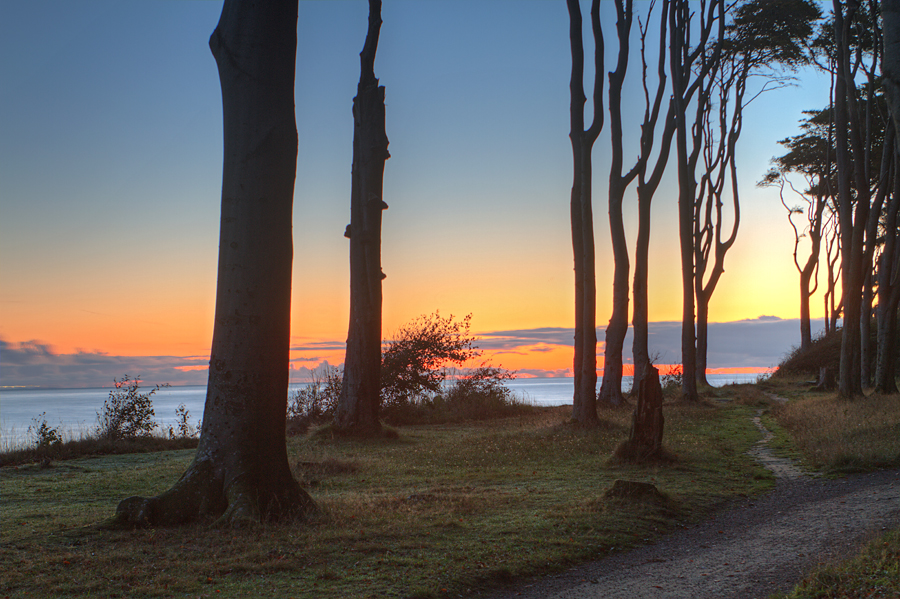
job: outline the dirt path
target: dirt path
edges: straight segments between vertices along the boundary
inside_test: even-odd
[[[662,538],[658,543],[595,562],[579,566],[559,575],[540,579],[491,595],[490,599],[522,598],[529,599],[635,599],[745,599],[764,598],[777,591],[788,591],[817,564],[841,558],[853,552],[865,541],[884,530],[900,526],[900,470],[892,470],[838,480],[817,479],[804,474],[791,461],[773,456],[767,445],[772,437],[757,417],[753,420],[765,435],[750,452],[777,476],[776,489],[767,496],[739,502],[710,520],[694,527]]]

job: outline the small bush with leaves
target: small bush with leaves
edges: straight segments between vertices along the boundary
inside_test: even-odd
[[[63,442],[58,427],[52,427],[48,424],[45,411],[37,417],[32,419],[32,424],[27,430],[29,435],[33,437],[36,448],[52,447]]]
[[[422,394],[439,392],[447,374],[446,366],[451,364],[458,366],[482,354],[474,344],[476,340],[469,332],[471,315],[467,315],[462,321],[454,321],[453,314],[446,318],[437,313],[424,315],[399,329],[382,353],[382,369],[381,373],[383,408],[400,408]]]
[[[139,378],[131,379],[126,375],[122,380],[114,380],[115,388],[110,391],[108,399],[104,403],[101,411],[97,413],[98,423],[96,431],[99,437],[111,440],[130,439],[149,436],[158,425],[153,419],[155,414],[152,404],[152,396],[162,387],[167,387],[169,384],[157,385],[147,393],[140,393]]]

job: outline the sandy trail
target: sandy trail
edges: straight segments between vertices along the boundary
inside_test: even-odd
[[[490,595],[490,599],[589,599],[745,599],[764,598],[777,591],[788,591],[816,565],[847,556],[867,540],[882,531],[900,526],[900,470],[891,470],[837,480],[818,479],[806,475],[790,461],[773,455],[767,445],[773,436],[763,427],[758,414],[754,421],[765,435],[750,453],[777,476],[776,489],[768,495],[736,503],[710,520],[689,529],[665,536],[655,544],[574,568],[557,576],[546,577]]]

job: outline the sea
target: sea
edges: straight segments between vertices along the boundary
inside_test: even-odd
[[[78,438],[91,432],[97,423],[97,416],[109,394],[109,388],[85,388],[81,389],[0,389],[0,448],[16,448],[32,442],[34,438],[29,428],[36,429],[44,419],[50,427],[57,427],[64,438]],[[187,411],[189,423],[195,427],[202,416],[207,386],[176,386],[160,388],[152,397],[156,421],[163,432],[177,423],[176,411],[182,404]],[[505,383],[519,398],[534,405],[551,406],[571,404],[574,388],[573,378],[538,378],[515,378]],[[708,374],[708,380],[714,386],[756,382],[764,374],[730,373],[726,374]],[[623,380],[623,391],[630,390],[633,378],[627,375]],[[290,390],[291,394],[308,383],[293,383]],[[143,393],[152,388],[142,388]]]

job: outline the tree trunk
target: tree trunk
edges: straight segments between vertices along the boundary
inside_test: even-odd
[[[699,387],[710,387],[706,374],[708,363],[708,332],[709,302],[710,298],[704,294],[698,297],[697,306],[697,334],[696,345],[697,349],[696,370],[696,380]]]
[[[381,377],[382,286],[381,245],[382,211],[388,207],[383,200],[383,177],[385,161],[389,158],[388,141],[385,130],[385,88],[379,85],[374,73],[374,64],[381,23],[381,0],[370,0],[368,31],[364,47],[360,55],[361,72],[357,94],[353,102],[354,129],[351,204],[351,223],[345,234],[350,237],[350,320],[341,392],[334,419],[336,429],[355,434],[376,434],[380,429],[378,414],[380,403]]]
[[[898,215],[900,207],[900,135],[895,134],[893,195],[889,204],[885,221],[885,242],[879,271],[878,336],[878,352],[876,365],[875,384],[877,392],[887,394],[898,392],[895,369],[898,331],[897,314],[900,303],[900,243],[898,239]],[[884,55],[882,65],[884,87],[895,132],[900,132],[900,0],[881,0],[881,12],[883,21]]]
[[[637,383],[638,391],[638,402],[633,414],[632,423],[629,439],[616,449],[616,456],[624,461],[637,462],[658,459],[663,455],[662,441],[664,432],[663,399],[658,370],[651,365],[645,372],[644,377]]]
[[[172,489],[154,498],[133,497],[120,502],[116,516],[117,524],[133,526],[172,525],[212,516],[232,525],[294,517],[311,511],[316,506],[291,475],[285,447],[285,422],[288,385],[292,247],[292,207],[297,151],[297,136],[294,107],[297,1],[260,3],[226,0],[218,25],[209,41],[218,66],[223,98],[224,130],[224,154],[217,296],[208,388],[200,441],[194,461]]]
[[[570,82],[570,136],[573,152],[573,183],[570,206],[575,272],[575,340],[573,369],[575,378],[573,402],[573,421],[581,426],[592,427],[599,424],[596,408],[596,288],[591,186],[592,180],[591,151],[602,127],[603,119],[602,96],[603,40],[599,17],[599,0],[593,0],[591,14],[592,29],[595,43],[594,67],[595,77],[593,100],[593,121],[589,130],[584,130],[584,105],[586,101],[583,88],[584,54],[582,36],[582,17],[578,0],[567,0],[570,23],[570,43],[572,58],[572,70]]]
[[[845,20],[844,9],[839,0],[834,0],[835,34],[837,58],[837,74],[835,88],[835,114],[836,166],[838,177],[838,192],[841,245],[842,296],[844,311],[839,379],[839,392],[845,399],[862,395],[859,358],[860,354],[860,337],[859,324],[861,301],[861,268],[862,244],[858,238],[860,226],[859,219],[854,223],[854,203],[852,191],[853,167],[849,151],[848,129],[859,125],[851,120],[848,95],[854,93],[853,82],[849,75],[850,65],[849,48],[850,26],[850,15]],[[858,198],[855,202],[857,206],[865,200]],[[862,152],[857,152],[855,156],[860,157]],[[864,186],[868,190],[868,181]]]
[[[613,292],[613,307],[605,338],[603,377],[599,399],[601,403],[613,406],[622,405],[623,346],[628,327],[629,281],[630,268],[627,243],[625,233],[622,208],[626,189],[638,172],[636,167],[623,176],[623,162],[621,101],[622,89],[627,70],[630,47],[629,41],[632,19],[632,4],[630,0],[625,7],[621,0],[616,0],[619,49],[616,69],[609,74],[609,103],[612,155],[609,177],[608,196],[608,212],[614,263]]]
[[[892,196],[886,211],[884,225],[884,244],[878,269],[877,350],[875,377],[875,390],[884,394],[898,393],[895,368],[897,354],[898,320],[898,305],[900,305],[900,242],[898,228],[900,216],[900,163],[900,153],[895,153],[894,158],[895,165]]]
[[[817,194],[809,230],[809,234],[811,245],[810,253],[804,265],[800,270],[800,309],[801,351],[806,351],[811,347],[812,343],[810,301],[812,295],[817,287],[812,285],[813,275],[817,272],[821,247],[821,232],[823,213],[825,205],[825,198]]]
[[[717,11],[721,16],[722,6],[720,0],[713,0],[699,12],[699,39],[694,47],[690,43],[692,8],[686,0],[674,1],[669,16],[671,42],[670,47],[670,63],[672,70],[672,97],[676,128],[675,138],[678,169],[678,208],[680,255],[680,263],[682,274],[682,399],[692,402],[700,401],[697,386],[694,267],[694,209],[697,185],[695,171],[701,148],[701,120],[704,104],[708,102],[710,90],[702,85],[717,57],[703,59],[696,74],[694,70],[697,60],[702,57]],[[695,121],[689,124],[687,112],[691,102],[691,95],[698,90]],[[692,149],[688,150],[688,130],[692,135]]]
[[[666,67],[667,30],[670,2],[663,1],[660,19],[660,36],[658,48],[657,69],[658,82],[656,94],[651,108],[649,98],[645,93],[645,116],[641,128],[641,154],[639,159],[637,191],[638,199],[638,227],[635,254],[635,265],[633,287],[633,338],[634,386],[646,376],[646,372],[651,366],[649,351],[649,263],[649,243],[651,231],[651,204],[667,164],[675,128],[675,121],[673,113],[673,103],[669,103],[665,117],[659,153],[649,178],[647,178],[647,167],[655,140],[655,130],[667,84]],[[645,46],[642,35],[641,53],[643,61]],[[646,69],[643,73],[646,86]]]

